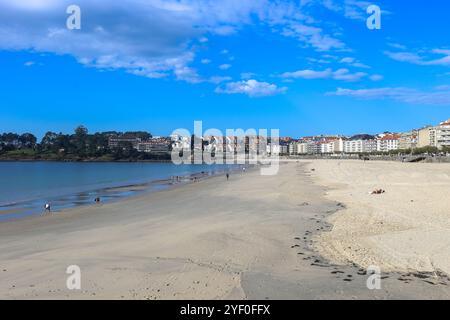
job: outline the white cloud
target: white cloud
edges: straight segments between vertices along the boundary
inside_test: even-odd
[[[307,70],[301,70],[293,72],[287,72],[282,74],[281,77],[286,78],[292,78],[311,79],[324,79],[331,78],[333,73],[331,69],[327,69],[323,71],[318,71],[306,69]]]
[[[339,61],[340,63],[345,64],[358,68],[370,69],[370,67],[369,66],[362,63],[356,60],[355,58],[351,57],[345,57]]]
[[[35,65],[35,62],[33,61],[28,61],[24,63],[24,66],[29,67]]]
[[[362,72],[350,73],[351,72],[347,69],[343,68],[338,70],[333,73],[333,79],[337,80],[348,81],[358,81],[367,76],[367,73]]]
[[[287,90],[286,86],[281,88],[276,85],[265,82],[260,82],[251,78],[250,80],[246,80],[237,82],[226,83],[225,88],[216,88],[216,93],[231,94],[245,94],[251,97],[259,97],[270,96],[286,92]]]
[[[336,50],[343,51],[347,50],[345,44],[340,40],[324,33],[322,28],[314,26],[306,25],[302,23],[292,21],[283,27],[282,35],[295,38],[320,52],[325,51]]]
[[[372,74],[369,78],[371,79],[369,80],[376,81],[380,81],[384,79],[384,76],[383,75],[375,74],[373,76]]]
[[[385,88],[365,89],[360,89],[356,90],[348,89],[338,88],[336,92],[329,93],[326,95],[345,96],[368,100],[381,100],[388,99],[410,104],[431,105],[450,105],[450,90],[447,88],[434,89],[429,91],[420,91],[415,89],[399,87],[389,88],[391,87],[383,87]]]
[[[207,64],[211,63],[211,60],[207,59],[202,59],[201,62],[203,64]]]
[[[450,50],[444,49],[435,49],[428,52],[428,55],[424,56],[425,55],[412,52],[396,52],[386,51],[385,54],[392,59],[398,61],[403,62],[407,62],[413,64],[427,66],[450,66]],[[435,57],[439,55],[441,57]]]
[[[333,0],[323,0],[323,5],[328,9],[337,12],[342,13],[345,17],[350,19],[363,21],[367,19],[367,15],[366,10],[372,3],[364,1],[356,0],[345,0],[341,1]]]
[[[387,44],[393,48],[402,50],[406,50],[407,48],[406,46],[398,43],[389,43]]]
[[[331,61],[323,59],[319,59],[310,57],[308,57],[307,60],[312,63],[315,64],[330,64],[331,62]]]
[[[229,64],[223,64],[219,66],[219,69],[223,70],[227,70],[232,67],[231,66],[230,64]]]
[[[422,58],[418,55],[414,53],[406,52],[394,52],[386,51],[385,54],[392,59],[397,61],[413,63],[414,64],[422,64]]]
[[[209,81],[210,82],[215,84],[219,84],[219,83],[232,80],[232,78],[228,76],[214,76],[210,78]]]
[[[282,78],[290,78],[311,79],[331,79],[345,81],[358,81],[367,76],[367,73],[361,72],[352,73],[347,69],[344,68],[334,71],[330,68],[322,71],[310,70],[309,69],[305,70],[301,70],[293,72],[286,72],[281,75]]]
[[[305,0],[299,2],[262,0],[247,1],[235,0],[128,0],[107,2],[82,0],[77,0],[76,4],[81,7],[82,19],[82,30],[67,30],[65,24],[67,6],[74,2],[70,0],[32,0],[26,1],[0,0],[0,50],[26,50],[72,56],[81,64],[91,67],[110,70],[121,69],[132,74],[153,78],[171,77],[180,80],[194,83],[209,81],[208,77],[200,75],[190,66],[196,59],[197,48],[209,45],[209,36],[225,36],[238,32],[247,25],[256,23],[283,36],[296,38],[302,47],[309,47],[317,51],[344,51],[348,49],[331,23],[321,21],[312,17],[315,7],[325,5],[320,2]],[[350,3],[346,0],[347,5],[354,7],[360,4]],[[229,54],[227,49],[221,53]]]
[[[369,2],[356,0],[345,0],[344,3],[344,13],[345,17],[356,20],[364,21],[368,18],[367,12],[367,8],[373,3]]]
[[[351,64],[355,62],[355,58],[350,57],[346,57],[342,59],[341,58],[340,63],[344,63]]]

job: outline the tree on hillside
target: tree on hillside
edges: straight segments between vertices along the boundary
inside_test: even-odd
[[[73,143],[75,148],[75,152],[77,155],[84,156],[86,152],[88,133],[88,129],[81,125],[75,129],[75,133],[73,137]]]
[[[36,145],[37,139],[33,134],[29,133],[23,133],[19,138],[19,142],[21,147],[24,148],[34,148]]]
[[[49,150],[50,149],[57,143],[58,135],[57,133],[52,132],[48,131],[44,136],[41,141],[41,146],[45,149]]]

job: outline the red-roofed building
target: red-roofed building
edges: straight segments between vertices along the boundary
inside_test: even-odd
[[[397,150],[399,147],[399,143],[400,135],[398,134],[387,134],[378,139],[377,142],[377,151],[388,152],[388,151]]]

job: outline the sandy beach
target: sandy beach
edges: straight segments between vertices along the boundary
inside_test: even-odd
[[[230,180],[220,176],[172,189],[131,198],[114,203],[76,208],[43,217],[0,223],[0,299],[341,299],[450,298],[449,280],[435,271],[450,272],[447,246],[450,238],[445,232],[449,222],[447,193],[450,189],[450,178],[447,165],[345,161],[294,161],[282,164],[277,176],[261,176],[259,170],[231,175]],[[369,264],[381,265],[383,273],[382,288],[378,290],[367,290],[365,268]],[[81,269],[81,290],[69,290],[66,286],[66,267],[77,264]],[[368,195],[375,186],[387,190],[383,195]]]
[[[404,271],[441,272],[450,273],[450,197],[450,164],[346,161],[317,161],[310,165],[315,167],[315,175],[319,184],[328,186],[327,198],[344,203],[347,208],[329,218],[329,222],[334,225],[332,232],[321,234],[318,238],[318,247],[323,255],[334,261],[344,262],[349,260],[363,266],[378,265],[385,271]],[[368,194],[375,189],[384,189],[385,193],[378,195]]]

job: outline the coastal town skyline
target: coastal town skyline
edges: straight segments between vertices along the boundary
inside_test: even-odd
[[[73,157],[106,160],[135,159],[133,160],[168,159],[169,155],[174,152],[202,150],[207,153],[224,152],[231,147],[234,152],[275,154],[280,155],[359,154],[402,152],[431,153],[443,152],[448,153],[450,149],[450,118],[435,125],[427,125],[405,132],[384,132],[371,135],[366,133],[347,136],[339,134],[328,135],[324,134],[298,137],[280,136],[278,131],[273,131],[250,129],[232,129],[223,133],[216,129],[214,134],[208,134],[212,128],[200,133],[194,130],[193,134],[186,129],[178,129],[167,136],[155,136],[146,131],[131,131],[123,132],[113,131],[89,133],[88,129],[81,125],[77,127],[72,135],[48,131],[40,141],[32,134],[0,133],[0,154],[6,159],[20,159],[21,156],[30,159],[41,159],[44,154],[49,159]],[[201,128],[201,121],[193,124],[197,129]],[[48,155],[48,151],[53,151],[52,155]]]
[[[355,132],[351,133],[335,132],[318,132],[308,135],[283,135],[283,129],[277,128],[257,128],[251,127],[229,128],[223,129],[222,132],[226,132],[228,130],[243,130],[244,132],[247,130],[265,130],[275,129],[280,131],[279,137],[281,138],[302,139],[306,137],[335,136],[350,137],[360,135],[370,135],[375,136],[381,134],[399,134],[412,131],[419,130],[424,128],[437,126],[443,123],[450,122],[450,118],[444,118],[437,122],[433,123],[428,123],[415,127],[410,127],[407,131],[395,130],[382,130],[374,132],[368,131]],[[89,133],[113,133],[124,134],[129,132],[133,132],[147,133],[157,138],[162,137],[170,137],[176,130],[183,129],[189,130],[193,128],[195,121],[193,121],[191,127],[179,128],[173,130],[169,132],[164,132],[156,135],[151,129],[143,128],[119,130],[112,128],[110,130],[96,131],[83,124],[79,124],[75,127],[67,131],[56,130],[52,128],[44,129],[44,135],[39,135],[34,132],[25,130],[16,130],[8,131],[4,130],[0,131],[0,135],[9,133],[20,134],[33,134],[37,140],[42,140],[46,134],[50,132],[58,134],[72,134],[77,128],[82,127],[86,128]],[[221,130],[218,127],[213,129]]]

